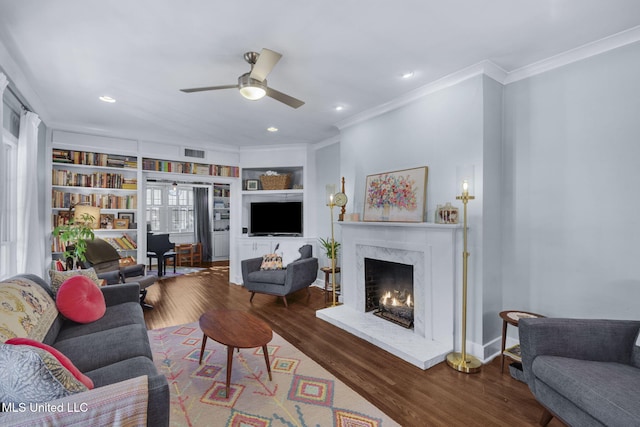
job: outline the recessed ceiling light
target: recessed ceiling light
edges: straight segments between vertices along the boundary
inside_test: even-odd
[[[116,101],[115,99],[109,96],[103,95],[105,96],[100,96],[99,99],[104,102],[109,103],[115,103]]]
[[[409,71],[402,74],[401,73],[401,77],[404,79],[407,79],[412,77],[414,76],[414,72],[413,71]]]
[[[273,126],[271,126],[267,128],[267,131],[272,132],[277,132],[278,130],[279,129]]]

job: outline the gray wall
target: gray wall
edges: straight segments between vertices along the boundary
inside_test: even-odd
[[[636,43],[509,85],[505,88],[504,193],[503,293],[504,307],[529,310],[552,316],[640,319],[640,277],[637,266],[640,261],[640,201],[636,194],[640,184],[640,43]]]
[[[421,166],[429,166],[427,189],[427,220],[433,223],[436,206],[448,202],[462,209],[462,204],[454,199],[461,192],[456,183],[458,166],[474,165],[476,181],[475,190],[476,199],[468,204],[469,216],[469,298],[467,339],[477,346],[471,350],[479,351],[483,341],[483,271],[500,271],[500,264],[488,266],[483,258],[483,212],[485,208],[484,194],[490,194],[493,199],[499,198],[500,152],[501,86],[490,79],[479,75],[468,79],[454,86],[438,91],[397,109],[358,124],[342,129],[340,149],[341,173],[346,177],[348,197],[354,201],[355,211],[363,214],[366,175]],[[489,295],[500,294],[502,284],[498,281],[491,284]],[[493,169],[486,171],[484,156],[496,157],[493,161],[488,163]],[[459,291],[455,308],[459,316],[461,305]],[[489,213],[500,212],[496,204],[489,208]],[[500,243],[498,239],[488,243],[491,249]],[[485,148],[485,137],[494,138]],[[490,257],[489,261],[494,262],[500,257]],[[488,99],[484,95],[485,90],[489,92]],[[484,178],[490,180],[483,185]],[[460,260],[463,251],[460,246]]]
[[[340,172],[340,143],[337,142],[332,144],[323,146],[317,149],[315,153],[316,177],[315,181],[317,185],[314,189],[314,209],[317,213],[317,237],[326,238],[331,236],[331,220],[330,211],[326,204],[326,184],[335,184],[338,192],[340,188],[339,185],[341,177]],[[330,265],[318,242],[315,247],[317,248],[317,255],[321,267]],[[336,241],[341,241],[340,236],[340,226],[334,226],[334,234]],[[333,213],[334,221],[338,219],[339,208],[334,208]],[[319,277],[324,283],[324,273],[319,271]],[[348,207],[353,204],[353,200],[349,200],[347,206]]]

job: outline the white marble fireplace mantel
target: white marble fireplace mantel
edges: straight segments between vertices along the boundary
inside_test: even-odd
[[[430,223],[357,222],[338,222],[342,229],[342,256],[341,269],[342,305],[316,311],[318,317],[359,337],[421,368],[426,369],[444,360],[446,355],[454,349],[454,294],[456,271],[456,235],[463,226]],[[365,311],[364,258],[372,258],[413,265],[414,277],[414,329],[407,329]]]

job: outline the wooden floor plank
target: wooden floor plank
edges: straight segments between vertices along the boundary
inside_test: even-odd
[[[240,286],[229,283],[228,267],[227,263],[213,263],[209,269],[199,273],[162,279],[148,289],[147,301],[155,308],[144,312],[148,329],[154,329],[197,321],[204,311],[214,308],[230,308],[246,310],[264,320],[280,335],[403,426],[537,426],[543,409],[533,397],[526,385],[500,372],[499,358],[484,366],[480,373],[469,375],[456,372],[443,363],[424,371],[397,357],[316,317],[315,312],[325,306],[324,291],[312,286],[310,295],[304,290],[287,297],[289,308],[285,308],[281,298],[258,294],[249,302],[250,293]],[[555,418],[549,426],[562,426]]]

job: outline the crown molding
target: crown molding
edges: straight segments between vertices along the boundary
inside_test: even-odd
[[[446,76],[426,85],[412,91],[396,99],[360,113],[339,122],[336,125],[340,130],[368,120],[394,110],[411,103],[425,96],[458,84],[470,78],[483,74],[488,76],[501,83],[506,79],[508,73],[496,64],[488,60],[485,60],[478,63]]]
[[[633,43],[640,41],[640,25],[632,28],[570,50],[562,53],[509,72],[503,84],[508,84],[534,76],[587,58]]]
[[[36,113],[44,124],[48,127],[51,119],[38,95],[33,89],[28,80],[16,62],[11,56],[4,43],[0,42],[0,64],[2,64],[0,71],[3,71],[9,82],[10,87],[18,94],[19,100],[22,103],[28,108]]]
[[[340,135],[336,135],[334,136],[326,139],[313,144],[312,146],[314,150],[318,150],[335,144],[340,142]]]
[[[508,72],[489,60],[485,60],[464,69],[448,75],[393,100],[340,121],[336,125],[340,130],[371,119],[401,107],[417,100],[425,96],[457,84],[472,77],[483,74],[504,85],[528,78],[608,51],[640,41],[640,25],[632,28],[570,50],[512,71]]]

